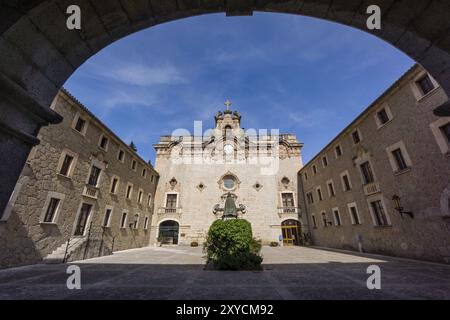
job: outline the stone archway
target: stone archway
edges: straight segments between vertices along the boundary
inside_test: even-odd
[[[86,0],[17,0],[0,3],[0,175],[2,182],[0,189],[0,213],[5,208],[31,148],[40,142],[36,137],[41,126],[62,121],[61,117],[53,112],[49,107],[61,86],[82,63],[106,46],[136,31],[169,21],[203,14],[223,12],[230,16],[237,15],[250,15],[255,11],[296,14],[314,17],[344,24],[368,32],[366,25],[367,17],[366,10],[369,5],[379,5],[383,14],[383,29],[369,32],[390,43],[421,64],[431,73],[446,91],[450,94],[450,20],[448,16],[450,9],[450,1],[428,0],[281,0],[277,1],[261,0],[159,0],[137,1],[111,0],[94,1]],[[69,5],[79,5],[82,11],[82,30],[71,30],[66,29],[66,10]]]
[[[162,221],[159,225],[158,236],[158,240],[161,244],[178,245],[179,241],[179,233],[180,227],[178,222],[174,220],[164,220],[166,221]]]
[[[302,232],[302,228],[301,224],[298,220],[294,219],[286,219],[288,220],[284,220],[281,224],[283,243],[284,246],[298,246],[303,245],[304,240],[303,239]]]

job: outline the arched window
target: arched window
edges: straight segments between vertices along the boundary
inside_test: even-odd
[[[225,137],[231,137],[232,135],[232,129],[231,125],[226,125],[224,128],[223,133]]]

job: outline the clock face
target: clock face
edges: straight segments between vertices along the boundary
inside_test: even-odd
[[[232,154],[234,151],[234,149],[232,145],[228,144],[224,146],[224,152],[228,155]]]

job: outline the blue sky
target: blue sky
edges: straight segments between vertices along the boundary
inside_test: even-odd
[[[242,124],[243,128],[278,129],[283,133],[295,133],[305,145],[303,151],[305,164],[398,78],[415,63],[410,58],[390,45],[366,33],[344,26],[316,19],[291,15],[257,13],[252,17],[225,17],[222,13],[185,19],[153,27],[125,38],[109,46],[87,61],[66,83],[65,87],[126,142],[134,141],[141,156],[154,162],[153,144],[158,142],[160,134],[169,134],[179,128],[185,128],[192,132],[194,120],[203,120],[205,129],[214,126],[213,114],[224,109],[224,100],[230,99],[243,116]]]

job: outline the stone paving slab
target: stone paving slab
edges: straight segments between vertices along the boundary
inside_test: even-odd
[[[82,271],[82,290],[67,290],[66,283],[68,265],[36,265],[4,270],[0,270],[0,299],[91,299],[95,300],[112,299],[171,299],[189,300],[212,299],[226,300],[325,299],[450,299],[450,266],[395,258],[300,247],[278,248],[264,247],[262,252],[264,257],[264,272],[235,272],[205,271],[203,254],[201,248],[177,247],[149,247],[119,252],[111,256],[70,263],[80,267]],[[369,291],[366,286],[368,276],[366,272],[369,265],[379,265],[382,272],[382,291]]]

